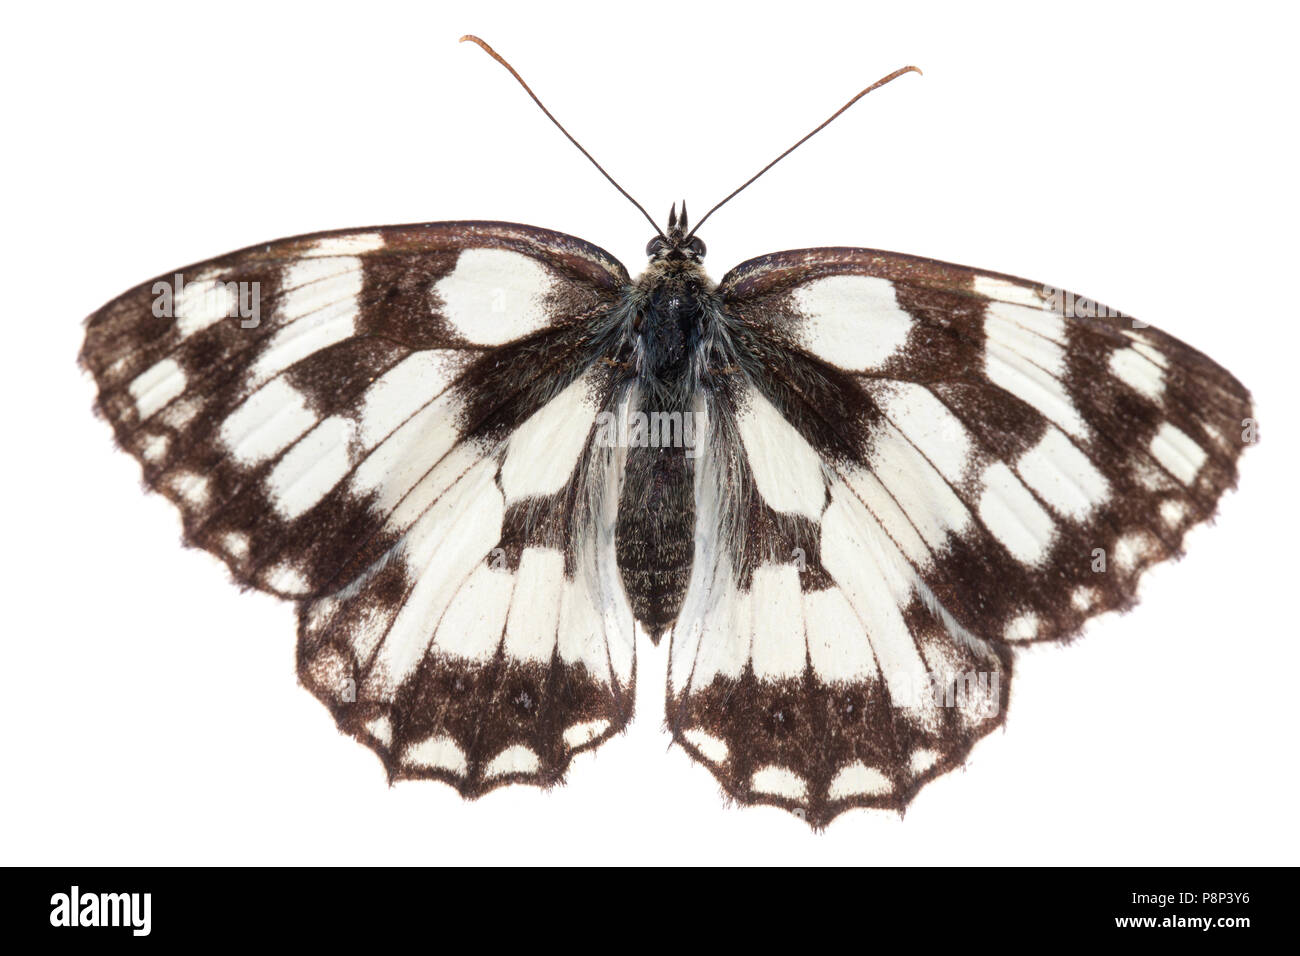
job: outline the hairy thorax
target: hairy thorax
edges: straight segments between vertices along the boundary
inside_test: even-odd
[[[693,384],[693,361],[711,326],[716,309],[713,300],[714,285],[698,263],[685,260],[653,260],[635,284],[638,306],[632,326],[636,374],[642,385],[653,391],[689,391]]]

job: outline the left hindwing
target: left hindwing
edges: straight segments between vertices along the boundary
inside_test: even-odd
[[[962,758],[974,741],[1000,723],[1010,671],[1009,643],[1068,638],[1093,614],[1130,605],[1142,570],[1178,553],[1188,528],[1211,517],[1223,492],[1235,484],[1238,456],[1254,435],[1249,394],[1229,373],[1185,344],[1095,303],[1023,280],[902,255],[855,249],[817,249],[769,255],[734,268],[718,287],[723,322],[742,366],[730,383],[702,395],[710,431],[696,467],[698,526],[695,567],[673,638],[669,707],[674,733],[740,799],[788,806],[820,824],[852,805],[903,806],[922,783]]]

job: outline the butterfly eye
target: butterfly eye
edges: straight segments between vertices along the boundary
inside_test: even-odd
[[[706,245],[699,237],[693,237],[688,245],[688,250],[697,258],[703,258],[706,254]]]
[[[656,236],[649,241],[646,248],[646,254],[649,256],[654,256],[662,252],[667,245],[661,237]]]

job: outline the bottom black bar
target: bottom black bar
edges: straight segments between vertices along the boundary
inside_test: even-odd
[[[6,927],[94,943],[103,939],[232,942],[285,934],[297,945],[315,940],[334,946],[408,938],[422,930],[488,920],[504,932],[543,925],[533,919],[575,921],[565,935],[598,920],[634,927],[646,920],[662,925],[666,913],[722,919],[736,929],[762,932],[776,920],[821,921],[824,932],[838,935],[851,922],[864,947],[890,929],[939,944],[949,933],[954,942],[980,926],[997,932],[997,941],[1122,939],[1183,941],[1196,936],[1229,945],[1283,930],[1294,876],[1289,869],[1021,869],[929,868],[811,872],[688,874],[679,880],[658,876],[644,889],[571,870],[547,876],[538,873],[472,874],[414,869],[11,868],[7,873],[11,891],[1,897]]]

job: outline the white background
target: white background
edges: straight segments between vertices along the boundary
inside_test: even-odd
[[[434,4],[282,7],[226,2],[206,13],[175,4],[51,8],[33,4],[10,12],[4,61],[4,410],[4,678],[0,701],[0,859],[47,864],[572,862],[905,863],[1296,863],[1296,355],[1295,24],[1282,5],[1091,4],[1076,13],[1038,4],[801,3],[791,4]],[[727,808],[711,775],[669,744],[661,722],[666,649],[641,646],[638,714],[629,733],[574,762],[567,785],[547,793],[511,787],[469,805],[440,783],[388,784],[374,755],[337,732],[326,710],[294,682],[294,609],[261,594],[239,594],[216,558],[179,547],[180,523],[166,500],[140,494],[138,465],[113,449],[108,426],[91,416],[92,384],[75,366],[83,318],[117,293],[156,274],[262,240],[329,228],[459,218],[509,219],[575,233],[637,268],[650,230],[481,51],[456,39],[478,32],[513,61],[571,131],[659,218],[684,195],[697,215],[870,81],[908,62],[926,69],[873,94],[716,216],[705,231],[714,278],[745,258],[780,249],[840,244],[894,249],[1035,278],[1122,308],[1209,353],[1255,390],[1263,432],[1216,524],[1192,535],[1187,559],[1149,574],[1136,612],[1098,619],[1075,644],[1020,653],[1007,726],[977,746],[966,768],[926,787],[905,815],[854,810],[818,836],[782,810]]]

